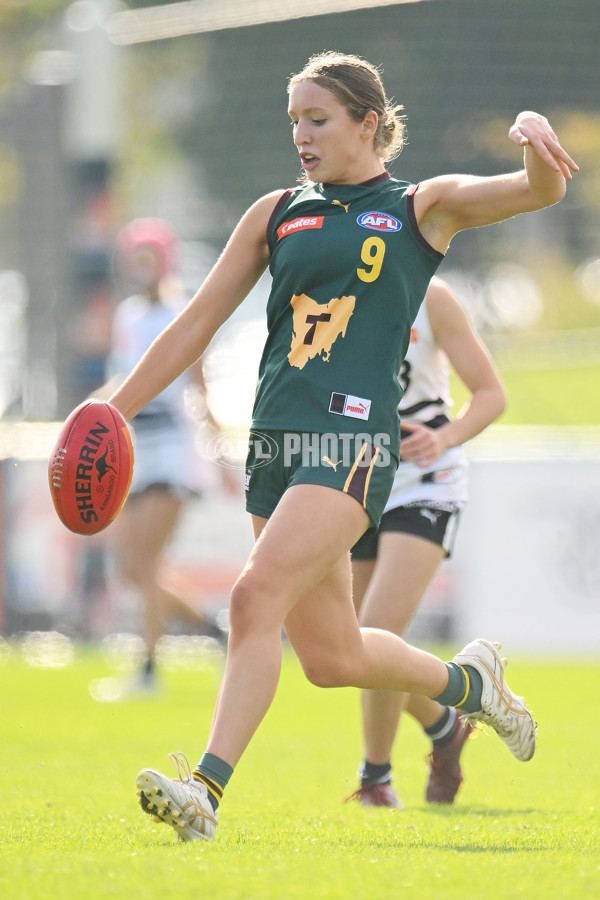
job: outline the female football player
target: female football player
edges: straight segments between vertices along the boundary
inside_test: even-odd
[[[342,686],[406,692],[431,698],[490,724],[520,760],[530,759],[535,750],[535,725],[530,712],[505,684],[503,663],[494,644],[477,639],[448,663],[407,644],[389,631],[359,627],[352,601],[349,551],[369,526],[378,525],[394,479],[400,446],[398,404],[402,393],[397,374],[409,344],[410,329],[430,281],[456,233],[557,203],[577,167],[544,117],[530,110],[519,114],[508,136],[524,149],[524,169],[493,177],[446,175],[411,184],[390,177],[385,164],[403,145],[403,124],[398,109],[387,99],[377,68],[360,58],[328,52],[313,58],[288,84],[288,113],[305,178],[299,188],[274,191],[256,201],[242,217],[211,273],[179,317],[160,335],[111,400],[129,420],[203,354],[212,337],[269,266],[273,281],[267,309],[269,331],[260,367],[247,464],[247,508],[252,515],[256,544],[230,598],[229,652],[206,752],[192,773],[179,755],[180,778],[174,781],[149,768],[138,774],[138,790],[142,808],[188,840],[215,836],[217,808],[231,774],[273,700],[280,675],[283,625],[310,682],[325,687]]]

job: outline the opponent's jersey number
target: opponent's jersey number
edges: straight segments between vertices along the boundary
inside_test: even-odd
[[[403,390],[403,393],[406,394],[410,385],[411,379],[411,364],[408,360],[404,359],[401,365],[400,372],[399,370],[398,378]]]

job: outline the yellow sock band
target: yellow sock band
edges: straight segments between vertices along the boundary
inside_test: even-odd
[[[216,782],[197,770],[194,770],[192,774],[194,780],[204,783],[210,793],[219,801],[222,799],[223,794],[223,790]]]
[[[465,702],[469,694],[471,685],[470,684],[470,678],[467,670],[463,666],[459,665],[459,667],[463,673],[465,677],[466,681],[466,690],[464,695],[460,702],[456,704],[457,708],[462,706]]]

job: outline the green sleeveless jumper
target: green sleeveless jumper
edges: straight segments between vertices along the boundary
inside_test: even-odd
[[[414,186],[389,177],[387,173],[361,185],[313,185],[289,191],[276,209],[268,228],[272,251],[270,265],[273,283],[267,306],[268,335],[260,365],[252,427],[300,432],[389,434],[389,450],[397,460],[399,449],[398,405],[403,393],[397,375],[409,344],[410,329],[431,279],[443,257],[420,236],[413,209]]]

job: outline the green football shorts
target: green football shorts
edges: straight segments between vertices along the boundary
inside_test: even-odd
[[[327,486],[347,493],[364,507],[374,527],[378,526],[391,489],[398,462],[397,456],[391,453],[386,443],[387,435],[292,432],[268,429],[250,431],[245,483],[247,512],[269,519],[287,487],[298,484],[311,484]]]

